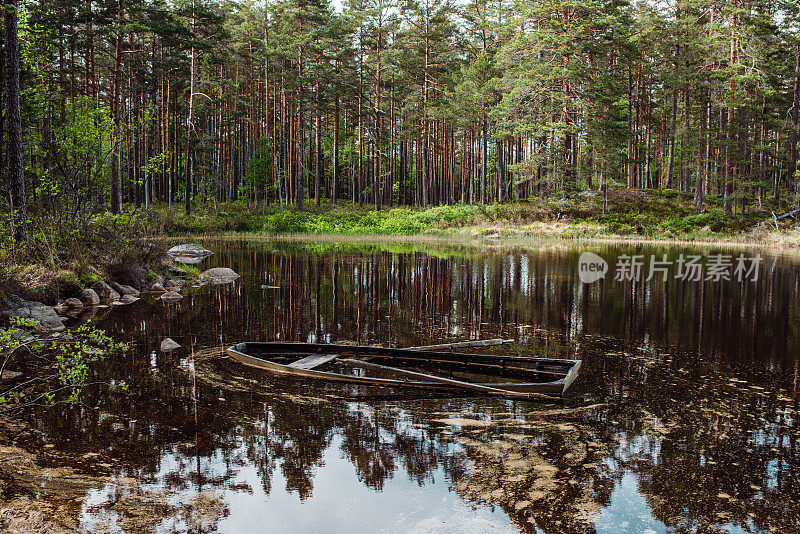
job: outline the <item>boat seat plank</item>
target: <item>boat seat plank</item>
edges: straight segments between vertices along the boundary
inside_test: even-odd
[[[314,354],[288,364],[287,366],[298,369],[312,369],[322,365],[335,359],[339,358],[340,354]]]

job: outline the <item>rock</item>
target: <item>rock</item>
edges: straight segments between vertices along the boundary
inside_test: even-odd
[[[115,281],[112,281],[108,283],[111,288],[115,291],[121,296],[125,294],[125,293],[122,289],[123,286]]]
[[[200,279],[209,282],[216,284],[223,284],[232,282],[241,276],[230,268],[222,267],[218,267],[216,268],[212,268],[205,271],[200,275]]]
[[[152,293],[162,293],[166,291],[166,290],[161,283],[157,282],[154,282],[150,287],[149,291]]]
[[[103,281],[99,281],[92,285],[92,289],[96,292],[100,299],[101,303],[112,303],[119,300],[120,294],[115,291],[109,284]]]
[[[197,244],[181,244],[183,245],[178,245],[168,250],[167,254],[176,261],[186,264],[198,264],[209,256],[214,253]]]
[[[110,277],[118,284],[123,287],[127,286],[137,290],[141,290],[146,287],[149,274],[141,265],[128,263],[114,263],[105,268]],[[113,283],[110,283],[110,286],[121,295],[125,294]]]
[[[95,306],[100,303],[100,299],[97,293],[91,288],[87,288],[82,291],[79,298],[85,306]]]
[[[6,300],[4,308],[0,314],[6,318],[17,317],[33,319],[38,321],[37,330],[45,332],[63,331],[65,327],[55,310],[51,307],[39,302],[30,301],[26,301],[15,295],[11,295]]]
[[[185,255],[206,256],[211,255],[214,253],[206,249],[202,246],[198,244],[180,244],[182,245],[177,245],[169,249],[167,253],[171,255]]]
[[[121,296],[131,295],[135,297],[138,297],[140,293],[138,290],[128,285],[119,284],[115,282],[111,282],[109,285]]]
[[[163,300],[173,301],[182,299],[183,295],[174,291],[168,291],[161,295],[160,299]]]
[[[80,299],[76,298],[72,297],[74,298],[70,298],[66,299],[65,304],[66,304],[68,308],[81,308],[83,307],[83,303]]]
[[[169,290],[173,290],[180,289],[182,286],[174,280],[168,280],[164,285],[165,289]]]
[[[161,348],[160,346],[161,351],[166,352],[172,351],[177,349],[182,346],[176,342],[172,339],[168,337],[164,339],[161,343]]]
[[[138,297],[130,294],[126,294],[121,297],[119,302],[122,304],[129,304],[137,301],[140,300]]]
[[[69,306],[64,302],[60,302],[51,308],[59,315],[64,315],[65,313],[69,308]]]

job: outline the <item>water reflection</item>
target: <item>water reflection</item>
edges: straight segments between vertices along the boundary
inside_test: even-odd
[[[137,343],[132,355],[111,362],[103,374],[132,383],[128,393],[95,392],[83,408],[44,412],[34,423],[67,450],[100,452],[116,459],[111,473],[145,481],[177,503],[183,495],[209,490],[224,499],[226,511],[208,525],[197,524],[171,509],[148,529],[214,530],[329,531],[632,532],[800,531],[800,487],[797,410],[800,343],[800,277],[796,259],[766,256],[758,282],[579,282],[576,251],[558,245],[534,251],[479,253],[467,250],[423,250],[393,247],[258,242],[205,242],[216,254],[205,263],[231,267],[243,276],[236,284],[198,290],[174,304],[141,301],[102,318],[102,325]],[[403,346],[487,337],[513,337],[517,343],[493,350],[585,359],[581,377],[567,404],[550,406],[494,399],[429,395],[421,399],[382,389],[276,380],[222,359],[222,347],[243,340],[342,341]],[[118,525],[125,512],[110,513],[120,487],[112,484],[95,492],[84,510],[85,525]],[[621,254],[680,254],[681,250],[629,247],[595,249],[612,263]],[[161,340],[169,335],[186,348],[173,354],[158,353]]]

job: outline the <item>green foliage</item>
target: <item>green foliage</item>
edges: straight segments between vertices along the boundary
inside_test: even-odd
[[[709,212],[689,215],[684,217],[667,219],[658,224],[657,229],[667,235],[684,234],[690,234],[707,227],[709,231],[722,231],[725,227],[725,216],[723,210],[716,209]]]
[[[35,328],[38,323],[38,321],[34,319],[30,318],[15,317],[11,317],[9,321],[10,325],[14,328],[21,329],[30,329]]]
[[[273,173],[274,163],[274,156],[272,152],[269,139],[265,137],[261,137],[258,141],[252,155],[246,164],[244,179],[244,184],[252,185],[263,192],[266,184],[268,186],[269,194],[274,196],[277,189],[276,184],[272,183],[267,183],[267,177],[271,177]]]
[[[348,1],[334,9],[328,2],[287,0],[271,2],[199,0],[195,1],[69,2],[21,2],[19,11],[25,174],[36,258],[54,265],[111,241],[95,224],[117,231],[134,227],[143,219],[152,233],[273,232],[410,234],[473,223],[595,218],[625,232],[646,233],[660,225],[677,230],[696,228],[681,203],[694,189],[704,141],[713,144],[706,180],[712,192],[731,184],[726,207],[744,214],[775,183],[785,209],[790,182],[786,111],[797,108],[793,98],[797,13],[796,2],[738,4],[705,0],[682,0],[666,6],[654,1],[549,0],[540,2]],[[189,219],[170,213],[166,223],[156,217],[104,216],[112,181],[121,178],[124,201],[141,202],[146,184],[160,201],[185,197],[202,210],[211,198],[275,199],[279,191],[272,177],[292,169],[281,192],[288,203],[309,192],[315,164],[312,151],[319,133],[323,154],[323,195],[331,193],[334,110],[338,110],[338,194],[364,201],[387,184],[373,178],[376,152],[383,179],[391,175],[392,201],[434,203],[477,185],[483,167],[488,171],[481,200],[538,196],[531,204],[477,206],[476,211],[394,211],[371,214],[340,210],[278,214],[270,208],[259,214],[233,205]],[[587,177],[612,188],[671,187],[660,194],[678,208],[658,222],[624,206],[603,220],[594,206],[565,197],[577,192]],[[2,246],[8,245],[5,210],[0,221]],[[399,158],[407,172],[396,172],[400,147],[414,147]],[[666,179],[667,151],[674,156],[671,176]],[[183,181],[191,159],[190,190]],[[708,196],[704,209],[718,207]],[[716,120],[731,109],[729,121]],[[735,144],[747,150],[721,150]]]
[[[35,184],[39,194],[52,199],[65,217],[60,223],[68,222],[67,229],[80,229],[86,222],[103,208],[110,171],[110,154],[113,149],[113,137],[114,125],[107,111],[97,107],[96,101],[89,97],[79,97],[66,102],[63,122],[32,148],[34,154],[30,166],[37,177]]]
[[[85,323],[69,333],[66,337],[67,342],[60,342],[49,347],[55,352],[55,361],[54,366],[60,383],[68,387],[70,392],[67,401],[73,403],[78,402],[84,388],[89,381],[93,364],[105,358],[110,353],[127,351],[127,345],[120,343],[116,343],[102,331],[93,327],[90,323]]]
[[[699,236],[744,231],[769,216],[769,211],[753,212],[746,216],[724,216],[719,198],[707,196],[707,209],[698,214],[691,201],[691,195],[668,190],[660,193],[656,190],[627,190],[610,192],[607,204],[608,212],[604,214],[602,195],[577,195],[560,198],[539,198],[516,202],[486,204],[437,206],[425,209],[403,207],[376,211],[343,203],[335,206],[324,200],[320,207],[308,206],[301,211],[290,205],[281,213],[276,205],[254,209],[242,204],[224,205],[215,210],[213,205],[199,206],[190,220],[180,212],[161,210],[157,211],[166,232],[172,235],[212,235],[233,232],[279,235],[293,234],[384,235],[415,235],[434,232],[456,232],[471,228],[479,232],[482,227],[516,227],[525,232],[524,226],[532,224],[557,222],[575,225],[575,231],[583,235],[587,223],[597,231],[598,226],[613,234],[653,237],[693,238]]]
[[[399,208],[377,212],[352,209],[335,208],[327,212],[314,212],[290,210],[266,216],[261,230],[265,233],[274,234],[306,233],[313,234],[369,234],[392,235],[412,235],[429,230],[442,229],[466,224],[480,213],[477,206],[457,205],[453,206],[440,206],[423,210],[418,210],[407,208]]]
[[[0,406],[8,408],[19,408],[26,404],[42,403],[49,404],[61,401],[72,403],[79,403],[84,390],[92,381],[97,363],[102,361],[109,355],[128,351],[128,346],[123,343],[116,343],[104,332],[88,322],[68,332],[60,338],[50,339],[39,339],[32,337],[38,321],[13,317],[10,319],[11,328],[0,332],[0,353],[8,353],[20,343],[25,343],[29,350],[29,355],[36,360],[37,375],[35,380],[26,381],[21,384],[13,385],[0,393]],[[121,383],[119,387],[127,388],[127,383]]]

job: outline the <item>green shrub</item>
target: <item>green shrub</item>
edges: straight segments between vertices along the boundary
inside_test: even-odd
[[[383,220],[379,228],[382,233],[398,235],[412,235],[420,233],[423,229],[423,225],[412,218],[406,217],[390,217]]]
[[[95,379],[95,368],[97,363],[106,359],[108,355],[121,353],[129,350],[125,343],[116,343],[103,331],[88,322],[72,329],[56,340],[50,339],[37,339],[35,329],[38,321],[13,317],[9,320],[11,328],[0,331],[0,352],[8,353],[20,343],[25,344],[28,350],[20,353],[36,357],[36,380],[31,380],[18,384],[6,384],[0,390],[0,406],[4,409],[18,409],[33,405],[59,402],[80,403],[83,390]],[[15,353],[11,352],[8,361]],[[117,384],[126,389],[124,384]]]

